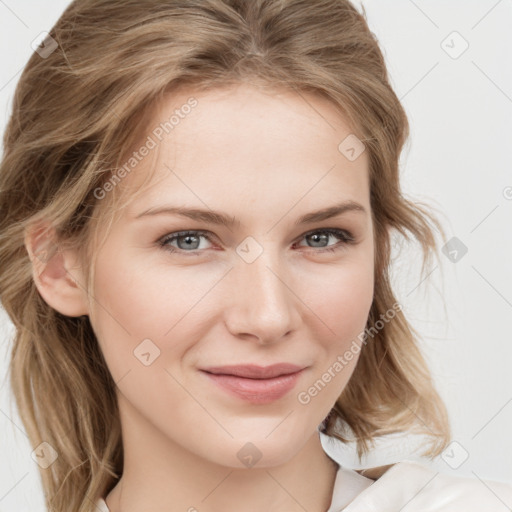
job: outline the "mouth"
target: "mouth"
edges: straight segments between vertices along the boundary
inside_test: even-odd
[[[255,404],[265,404],[273,402],[283,397],[293,389],[305,368],[300,366],[283,363],[265,367],[253,365],[240,365],[208,368],[200,371],[210,380],[214,382],[218,387],[230,395]]]
[[[204,369],[202,370],[208,373],[218,375],[228,375],[253,379],[270,379],[281,376],[290,375],[304,369],[304,367],[288,363],[279,363],[264,367],[252,364],[242,365],[236,365],[213,367]]]

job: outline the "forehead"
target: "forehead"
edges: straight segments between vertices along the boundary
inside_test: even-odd
[[[306,202],[322,194],[325,199],[357,199],[368,204],[368,158],[365,150],[354,160],[349,159],[342,150],[348,137],[354,137],[353,130],[332,103],[319,95],[276,88],[264,88],[249,83],[211,90],[181,89],[167,95],[152,106],[147,131],[141,142],[152,140],[150,153],[139,162],[122,184],[130,192],[138,192],[129,206],[128,214],[134,214],[150,203],[157,205],[167,200],[183,204],[208,206],[221,199],[224,203],[243,199],[245,205],[268,202],[269,208],[283,200],[286,195],[293,204],[303,195]]]

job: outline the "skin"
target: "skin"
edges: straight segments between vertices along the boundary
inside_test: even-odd
[[[300,403],[296,395],[314,385],[364,329],[373,299],[374,246],[370,204],[367,151],[351,162],[337,148],[352,131],[326,98],[282,89],[265,90],[249,83],[206,92],[179,91],[165,98],[155,109],[151,126],[156,127],[193,95],[199,104],[119,186],[128,195],[138,192],[120,214],[105,241],[97,250],[94,300],[77,284],[86,282],[72,251],[58,253],[35,278],[40,293],[51,306],[69,316],[88,314],[117,388],[123,435],[125,466],[121,480],[105,499],[111,512],[160,511],[297,511],[324,512],[329,508],[337,467],[322,449],[317,430],[353,374],[358,354],[307,404]],[[199,370],[208,366],[252,363],[263,366],[285,361],[305,367],[294,390],[270,404],[254,404],[232,396],[210,382]],[[240,222],[230,228],[167,214],[134,217],[146,209],[163,205],[176,205],[223,211]],[[294,224],[300,216],[346,200],[361,204],[366,212],[349,211],[334,218],[298,226]],[[189,250],[185,238],[169,243],[177,252],[171,253],[156,242],[166,235],[186,230],[206,230],[211,238],[192,238]],[[159,348],[159,356],[147,367],[133,353],[145,338]],[[250,265],[235,250],[251,236],[263,251]],[[236,455],[248,443],[252,443],[262,456],[252,468],[247,467]],[[325,227],[349,231],[356,240],[351,245],[332,235],[321,238]],[[143,189],[137,188],[152,169],[154,177]],[[325,246],[340,248],[333,252],[321,252]],[[316,240],[307,235],[314,231],[321,236]],[[33,250],[30,236],[26,247]]]

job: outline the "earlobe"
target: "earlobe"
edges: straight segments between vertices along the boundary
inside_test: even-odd
[[[47,304],[65,316],[76,317],[88,314],[87,294],[81,269],[77,264],[78,259],[75,252],[70,250],[63,250],[56,241],[54,230],[46,231],[44,227],[40,227],[25,231],[25,246],[32,264],[32,273],[35,284],[40,294]]]

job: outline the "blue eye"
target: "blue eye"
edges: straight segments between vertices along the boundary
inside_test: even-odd
[[[189,252],[193,255],[198,255],[197,252],[186,250],[190,248],[194,251],[197,251],[197,242],[201,237],[211,241],[206,232],[202,231],[186,231],[184,232],[179,232],[168,235],[163,238],[159,242],[163,249],[170,252]],[[179,243],[177,248],[168,244],[175,241]],[[179,246],[182,239],[183,241],[180,248]]]
[[[328,241],[330,237],[335,237],[341,240],[341,242],[331,247],[329,246],[323,246],[321,251],[315,251],[318,252],[333,252],[343,248],[343,246],[347,244],[354,243],[355,240],[351,233],[345,230],[338,229],[334,228],[328,228],[324,229],[318,230],[304,234],[303,238],[312,240],[316,243],[323,240]]]
[[[197,230],[172,233],[167,235],[158,241],[158,245],[165,251],[173,253],[186,253],[197,256],[203,251],[199,248],[200,244],[200,239],[203,238],[211,243],[211,238],[206,231]],[[343,249],[345,245],[350,244],[355,242],[353,235],[348,231],[335,228],[324,228],[303,234],[301,238],[317,243],[328,242],[330,237],[335,237],[341,240],[341,242],[332,246],[315,246],[321,249],[313,252],[333,252]],[[177,246],[170,245],[175,242]]]

